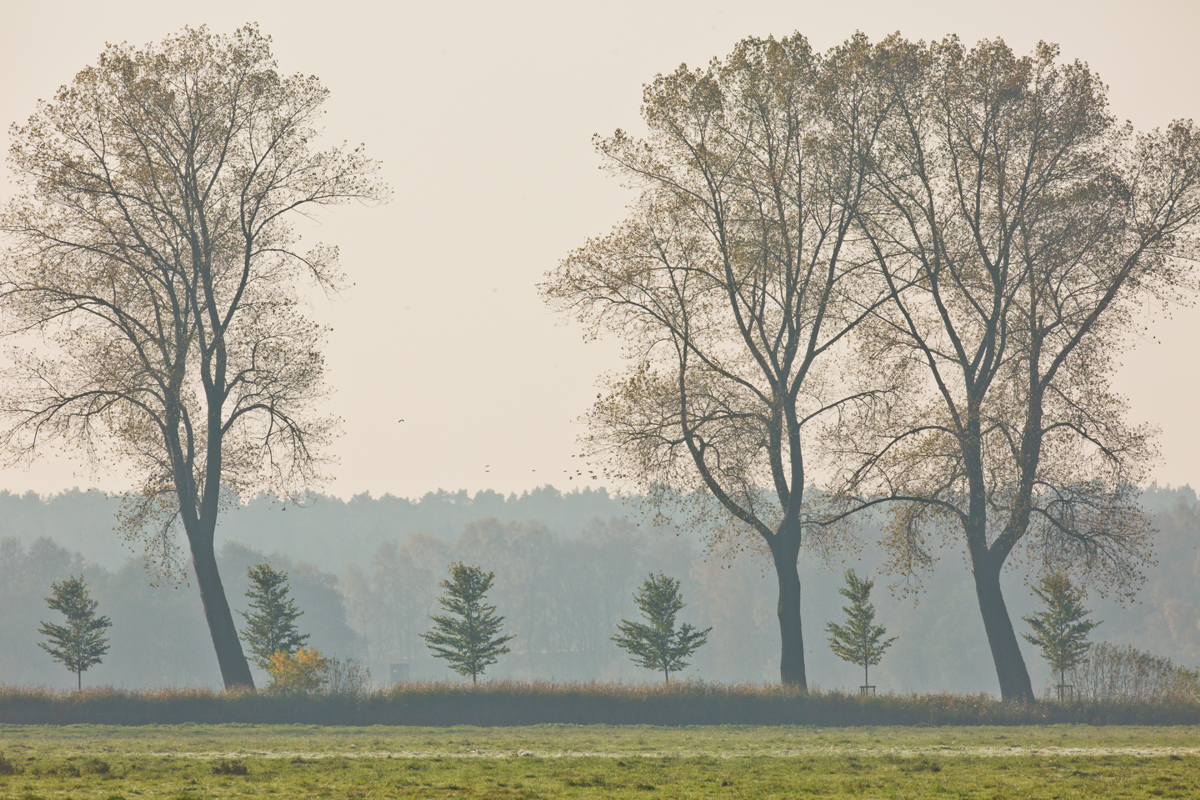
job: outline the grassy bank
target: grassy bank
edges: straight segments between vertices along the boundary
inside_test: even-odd
[[[361,697],[320,695],[281,696],[268,693],[223,693],[203,689],[139,691],[100,689],[69,692],[11,687],[0,688],[0,724],[97,724],[130,725],[204,723],[449,726],[512,726],[545,724],[670,725],[938,726],[1079,724],[1098,725],[1200,725],[1200,703],[1171,701],[1149,703],[1126,701],[1015,704],[998,701],[986,695],[916,694],[863,697],[836,692],[800,692],[776,686],[682,683],[669,686],[497,681],[474,686],[455,682],[402,684]]]

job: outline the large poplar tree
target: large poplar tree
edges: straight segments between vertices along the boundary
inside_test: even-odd
[[[842,449],[832,454],[849,491],[868,504],[886,500],[891,514],[887,545],[895,570],[911,577],[932,566],[936,541],[943,536],[964,545],[1003,698],[1033,700],[1033,689],[1001,589],[1001,572],[1014,555],[1035,571],[1069,574],[1119,592],[1133,591],[1149,558],[1149,521],[1137,503],[1137,486],[1155,452],[1149,429],[1126,422],[1124,400],[1108,384],[1142,309],[1172,299],[1195,278],[1195,226],[1200,214],[1200,133],[1191,122],[1175,122],[1164,131],[1136,134],[1111,114],[1102,80],[1083,63],[1061,61],[1057,47],[1042,42],[1029,56],[1017,56],[1001,40],[986,40],[969,49],[956,39],[916,45],[894,36],[875,47],[876,75],[891,111],[873,156],[870,197],[858,218],[880,274],[892,289],[891,300],[866,327],[858,363],[908,365],[912,394],[887,417],[844,417]]]
[[[803,548],[821,544],[823,528],[810,526],[806,456],[820,423],[852,405],[875,405],[892,382],[885,369],[855,388],[837,374],[849,332],[887,296],[882,283],[869,268],[853,227],[867,188],[871,151],[887,110],[872,88],[868,43],[859,37],[825,54],[816,54],[799,34],[779,40],[746,39],[726,58],[696,71],[683,66],[645,86],[643,113],[648,133],[641,139],[619,130],[596,144],[608,168],[642,191],[628,221],[569,255],[542,287],[547,299],[590,325],[623,337],[630,369],[612,377],[592,413],[588,450],[629,486],[661,499],[690,498],[700,503],[709,524],[768,554],[778,579],[782,682],[806,687],[798,559]]]
[[[10,159],[19,191],[0,219],[10,243],[2,263],[2,300],[7,328],[40,335],[44,345],[23,353],[5,389],[5,409],[17,423],[8,441],[29,455],[54,440],[81,447],[94,458],[128,464],[140,483],[124,510],[123,526],[166,568],[176,567],[176,531],[183,530],[225,686],[253,685],[213,555],[213,536],[224,491],[293,490],[318,474],[317,448],[331,433],[331,420],[315,415],[312,403],[322,395],[324,329],[304,317],[295,287],[301,277],[333,289],[340,281],[335,248],[302,248],[289,221],[327,205],[385,197],[373,163],[358,149],[316,147],[326,91],[315,77],[279,73],[267,38],[250,25],[227,36],[189,28],[144,48],[113,44],[13,132]]]

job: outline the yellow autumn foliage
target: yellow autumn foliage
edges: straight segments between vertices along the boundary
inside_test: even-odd
[[[270,690],[286,693],[310,692],[320,689],[325,682],[328,660],[315,648],[301,648],[293,655],[282,651],[276,651],[271,657],[267,670],[272,679]]]

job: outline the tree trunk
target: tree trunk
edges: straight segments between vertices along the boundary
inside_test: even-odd
[[[81,682],[82,670],[77,670],[77,691],[81,691]]]
[[[248,663],[244,655],[222,584],[213,550],[212,537],[194,537],[189,535],[197,583],[199,587],[204,610],[226,690],[238,687],[254,690],[254,683]],[[198,538],[206,539],[198,542]]]
[[[780,666],[781,682],[785,685],[807,690],[800,608],[801,604],[801,587],[795,555],[772,553],[779,585],[779,598],[777,610],[781,635],[781,655]]]
[[[993,566],[988,559],[973,560],[972,568],[979,606],[994,661],[1003,700],[1034,701],[1034,695],[1031,682],[1001,591],[999,565]]]

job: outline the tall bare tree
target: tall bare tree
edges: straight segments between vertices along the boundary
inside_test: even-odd
[[[303,253],[289,220],[325,205],[384,198],[386,190],[375,178],[376,165],[355,148],[314,149],[325,90],[314,77],[281,75],[272,58],[268,38],[249,26],[224,37],[189,28],[145,49],[113,44],[47,102],[23,125],[13,127],[10,160],[21,191],[1,217],[10,245],[3,259],[3,305],[9,330],[42,334],[44,346],[22,352],[5,404],[16,424],[7,441],[28,456],[53,439],[83,447],[94,458],[115,458],[130,464],[142,487],[124,510],[124,528],[168,568],[176,564],[175,530],[184,531],[225,686],[253,686],[214,559],[213,540],[223,489],[288,491],[316,476],[320,465],[314,449],[331,433],[331,421],[314,415],[313,402],[321,396],[323,329],[300,314],[295,284],[304,275],[327,289],[338,286],[336,249],[317,246]]]
[[[642,113],[650,133],[642,140],[619,131],[596,144],[611,170],[643,190],[628,221],[569,255],[542,287],[546,298],[598,330],[610,329],[625,339],[630,370],[613,378],[591,413],[590,452],[608,459],[611,473],[658,497],[692,496],[708,502],[734,531],[770,554],[779,582],[780,672],[783,683],[806,687],[797,561],[803,545],[816,543],[806,523],[804,443],[816,423],[851,403],[869,403],[876,391],[846,391],[835,366],[848,334],[887,293],[854,240],[854,221],[865,190],[870,151],[886,112],[869,79],[869,44],[858,38],[825,55],[814,54],[802,35],[778,40],[745,39],[726,59],[694,71],[684,66],[646,86]]]
[[[893,113],[874,156],[871,196],[859,217],[893,301],[873,320],[860,363],[909,364],[915,395],[889,418],[844,418],[845,449],[834,456],[848,469],[844,486],[869,503],[891,500],[888,547],[897,571],[913,576],[932,564],[931,537],[940,533],[965,543],[1003,698],[1033,699],[1032,686],[1001,591],[1000,570],[1018,552],[1040,569],[1086,577],[1104,588],[1131,591],[1149,557],[1149,521],[1137,504],[1137,484],[1155,451],[1150,430],[1125,423],[1125,403],[1108,386],[1115,358],[1132,330],[1139,302],[1169,298],[1187,281],[1196,255],[1191,232],[1200,212],[1200,137],[1190,122],[1139,136],[1116,122],[1107,107],[1104,86],[1085,64],[1060,62],[1056,46],[1041,43],[1030,56],[1018,57],[1001,41],[984,41],[969,50],[954,38],[925,46],[894,37],[879,44],[876,56]]]

